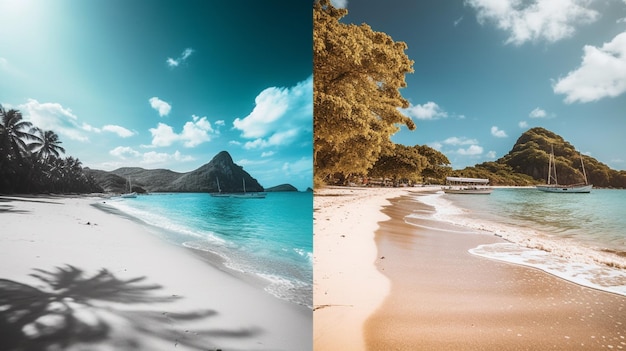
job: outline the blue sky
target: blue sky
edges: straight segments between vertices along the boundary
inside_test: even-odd
[[[285,0],[267,1],[216,1],[106,0],[82,1],[60,0],[0,0],[0,103],[6,108],[15,108],[36,125],[59,133],[67,154],[79,158],[86,167],[109,170],[125,166],[137,166],[150,169],[166,168],[182,172],[191,171],[208,162],[220,151],[227,150],[235,161],[266,187],[289,183],[302,190],[312,185],[312,8],[309,2]]]
[[[616,169],[626,169],[626,7],[626,0],[461,0],[451,1],[355,0],[334,2],[350,11],[342,21],[346,23],[368,23],[374,30],[388,33],[395,41],[405,41],[408,46],[407,54],[414,62],[415,72],[406,76],[408,86],[400,91],[412,105],[405,113],[413,118],[417,126],[415,131],[403,129],[392,137],[393,142],[409,145],[426,144],[445,152],[455,169],[500,158],[510,150],[519,136],[529,128],[538,126],[546,128],[562,136],[581,151]]]

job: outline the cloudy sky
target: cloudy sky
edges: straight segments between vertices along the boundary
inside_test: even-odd
[[[408,87],[401,91],[412,106],[404,112],[415,120],[418,129],[411,132],[404,129],[392,138],[395,142],[408,145],[427,144],[445,153],[456,169],[501,157],[510,150],[521,133],[532,127],[541,126],[562,136],[581,151],[616,169],[626,169],[626,31],[626,0],[495,0],[415,1],[341,0],[350,13],[343,19],[344,23],[368,23],[374,30],[385,32],[395,40],[408,43],[407,55],[414,61],[415,72],[406,76]]]
[[[25,118],[41,128],[55,131],[60,137],[68,155],[77,157],[88,167],[109,170],[124,166],[137,166],[145,168],[167,168],[182,172],[191,171],[208,162],[220,151],[227,150],[235,161],[266,187],[289,182],[301,190],[312,185],[312,8],[310,3],[290,0],[262,1],[223,1],[99,0],[93,1],[49,0],[0,0],[0,103],[6,108],[20,109]]]

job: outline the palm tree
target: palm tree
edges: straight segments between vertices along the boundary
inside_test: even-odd
[[[26,140],[32,140],[37,138],[33,134],[23,131],[32,128],[32,123],[23,120],[22,113],[15,109],[5,110],[0,104],[0,115],[1,119],[0,126],[0,153],[3,159],[11,160],[15,157],[20,164],[22,160],[22,154],[28,151]]]
[[[61,153],[65,153],[65,149],[59,145],[63,143],[59,139],[58,135],[54,132],[49,130],[45,131],[36,127],[31,129],[31,132],[36,132],[34,142],[28,145],[29,149],[38,157],[43,159],[48,160],[50,156],[59,157]]]
[[[20,112],[14,109],[6,110],[0,104],[0,191],[10,193],[22,190],[25,183],[24,179],[28,179],[28,169],[31,167],[25,167],[25,162],[29,161],[23,157],[29,153],[26,140],[33,140],[35,136],[26,131],[33,126],[30,122],[24,121]]]

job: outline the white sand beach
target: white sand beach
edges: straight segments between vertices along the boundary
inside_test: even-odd
[[[150,227],[91,206],[95,202],[104,203],[107,199],[58,197],[14,197],[2,196],[0,203],[0,350],[26,350],[45,345],[47,349],[84,350],[87,344],[89,350],[311,350],[312,314],[310,309],[275,298],[250,282],[216,268],[190,250],[170,244],[156,236]]]

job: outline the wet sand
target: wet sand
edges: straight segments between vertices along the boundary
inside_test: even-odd
[[[428,228],[422,228],[407,224],[402,219],[413,210],[433,211],[430,207],[405,196],[393,200],[382,212],[391,218],[381,223],[375,237],[378,249],[376,265],[379,271],[391,281],[390,292],[382,304],[367,320],[364,327],[367,350],[584,350],[589,349],[626,350],[626,297],[603,292],[573,284],[538,270],[470,255],[467,250],[482,244],[498,242],[503,240],[487,233],[463,233],[461,228],[438,222],[422,221]]]

